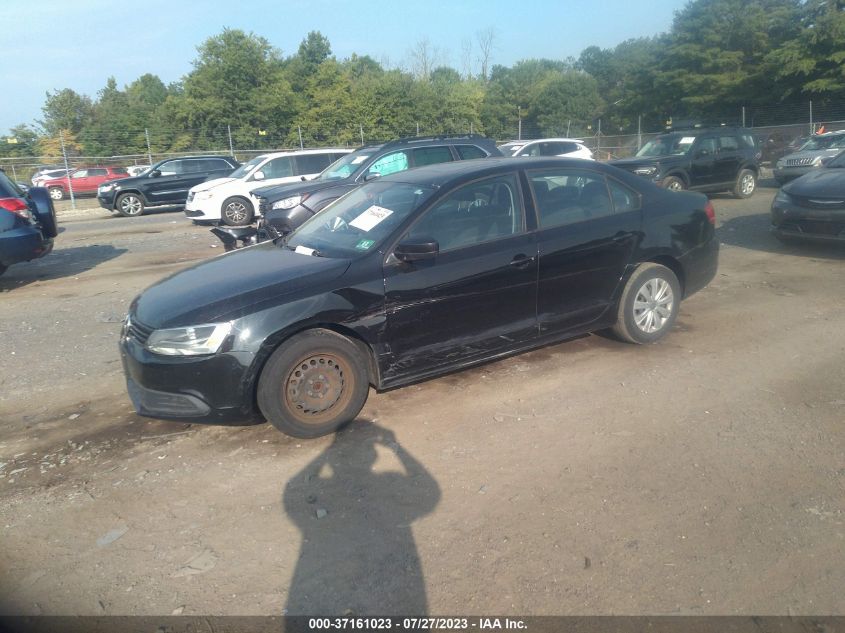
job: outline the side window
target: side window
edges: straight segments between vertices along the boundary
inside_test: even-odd
[[[735,136],[720,136],[719,139],[720,152],[731,152],[739,150],[739,144]]]
[[[452,161],[453,159],[450,149],[446,146],[439,146],[437,147],[430,147],[413,149],[414,165],[417,167],[433,164],[448,162]]]
[[[511,174],[477,182],[466,185],[448,195],[445,199],[429,210],[409,231],[408,237],[436,239],[441,251],[448,251],[514,235],[523,231],[523,221],[517,178]]]
[[[212,171],[221,170],[219,171],[227,170],[232,171],[234,168],[226,161],[222,159],[207,159],[203,161],[204,165],[203,169],[200,171]]]
[[[608,177],[607,181],[615,213],[621,213],[639,210],[641,205],[641,200],[639,194],[618,182]]]
[[[554,142],[545,142],[540,144],[539,151],[540,156],[554,156],[560,153],[563,153],[563,151],[560,147],[561,144]]]
[[[712,137],[708,137],[700,140],[696,150],[695,149],[695,154],[697,154],[702,150],[704,150],[708,153],[706,154],[712,156],[717,152],[716,142],[716,138]]]
[[[184,169],[183,165],[186,161],[178,160],[172,160],[164,163],[159,166],[158,169],[161,173],[161,175],[175,175],[184,173]]]
[[[295,158],[296,166],[295,175],[299,175],[316,174],[322,172],[334,159],[332,154],[311,154],[309,155],[300,155]]]
[[[108,173],[106,169],[90,169],[88,172],[88,176],[104,176]]]
[[[486,157],[488,154],[478,147],[473,145],[457,145],[456,149],[461,160],[467,160]]]
[[[409,167],[408,154],[404,151],[400,151],[385,155],[375,161],[367,170],[365,176],[376,174],[383,176],[407,170]]]
[[[540,145],[536,143],[532,143],[525,147],[519,152],[518,156],[540,156]]]
[[[572,224],[613,214],[613,205],[607,185],[603,176],[590,172],[571,169],[556,169],[531,172],[529,177],[537,205],[540,229]]]
[[[127,172],[126,168],[120,167],[115,167],[117,168],[112,168],[112,173],[119,175],[128,175],[128,170]]]
[[[280,157],[267,162],[261,168],[261,170],[264,174],[265,179],[281,178],[294,176],[293,165],[290,157]]]
[[[183,161],[183,174],[191,174],[209,171],[208,165],[209,161],[202,159],[189,159]]]
[[[87,177],[88,175],[88,170],[84,169],[74,171],[71,177],[74,178],[80,178]]]

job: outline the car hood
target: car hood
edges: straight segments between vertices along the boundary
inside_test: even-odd
[[[828,156],[835,155],[842,151],[842,148],[831,148],[829,149],[807,150],[784,155],[781,160],[808,158],[815,158],[821,156]]]
[[[217,322],[239,318],[250,305],[308,288],[316,289],[319,285],[340,277],[349,268],[350,260],[326,258],[300,254],[269,241],[213,258],[163,279],[146,290],[134,300],[129,313],[142,324],[155,329]]]
[[[808,173],[785,185],[783,189],[786,193],[802,197],[839,198],[845,199],[845,168],[822,168]]]
[[[340,185],[350,184],[351,179],[346,178],[327,181],[307,181],[283,185],[267,186],[252,190],[252,195],[265,198],[270,202],[274,202],[282,199],[286,197],[307,193],[312,193]]]
[[[222,178],[217,178],[203,182],[191,188],[190,191],[195,193],[203,191],[206,191],[219,186],[238,180],[238,178],[224,177]]]

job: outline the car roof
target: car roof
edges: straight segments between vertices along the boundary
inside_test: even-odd
[[[616,169],[600,163],[574,158],[548,157],[493,157],[483,159],[469,160],[440,163],[416,168],[381,177],[376,182],[385,181],[438,187],[462,180],[471,180],[515,170],[568,167],[578,169],[585,169],[607,173]]]
[[[317,149],[297,150],[289,150],[262,154],[255,157],[256,158],[274,158],[287,156],[310,155],[316,155],[330,153],[350,153],[354,150],[350,148],[321,148]]]
[[[532,139],[517,141],[512,141],[506,144],[510,145],[512,144],[514,145],[519,144],[526,145],[531,143],[542,142],[568,142],[581,143],[585,142],[581,139],[562,137],[547,137],[549,138]]]

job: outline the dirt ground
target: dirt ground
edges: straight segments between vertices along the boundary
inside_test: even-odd
[[[241,615],[295,613],[514,614],[845,614],[845,300],[845,250],[782,246],[769,235],[767,213],[775,189],[762,187],[749,201],[714,195],[722,246],[720,271],[711,286],[684,303],[675,331],[660,344],[639,348],[592,335],[370,398],[358,421],[338,435],[308,442],[288,438],[269,426],[211,427],[149,420],[133,415],[125,390],[116,347],[120,323],[133,296],[157,279],[219,252],[206,228],[192,226],[181,213],[162,213],[135,219],[111,218],[102,210],[63,215],[55,252],[37,262],[11,267],[0,284],[0,614],[173,614]]]

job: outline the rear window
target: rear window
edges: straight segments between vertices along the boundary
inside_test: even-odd
[[[22,197],[23,193],[17,185],[0,169],[0,197],[4,198],[13,197]]]

